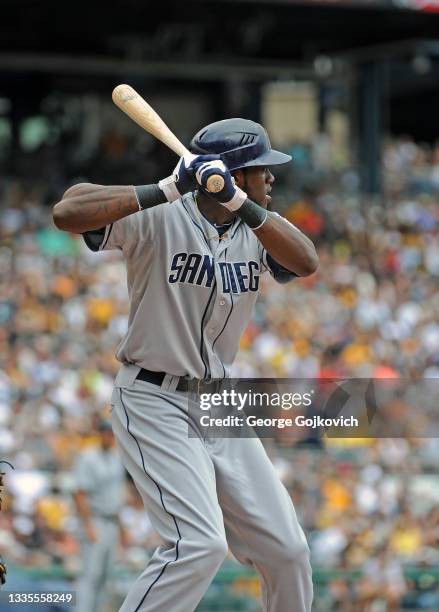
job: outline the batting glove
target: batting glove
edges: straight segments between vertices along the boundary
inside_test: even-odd
[[[231,211],[235,211],[239,209],[247,198],[247,194],[241,189],[235,185],[235,181],[230,172],[221,160],[216,159],[208,161],[202,161],[198,160],[194,162],[195,174],[197,180],[201,188],[202,192],[212,197],[225,207]],[[224,186],[222,190],[216,193],[209,193],[207,189],[207,181],[211,175],[218,175],[222,177],[224,181]]]
[[[170,203],[178,199],[184,194],[193,190],[198,186],[195,179],[194,172],[194,163],[215,159],[215,155],[195,155],[188,153],[180,159],[172,174],[168,177],[159,181],[158,185]]]

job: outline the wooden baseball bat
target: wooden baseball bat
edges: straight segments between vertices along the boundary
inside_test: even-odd
[[[190,153],[188,149],[182,144],[152,107],[130,86],[126,84],[120,84],[113,89],[112,96],[113,102],[126,114],[146,131],[161,141],[178,155],[183,156]],[[210,193],[216,193],[222,190],[224,186],[224,180],[222,176],[218,175],[212,175],[207,182],[207,188]]]

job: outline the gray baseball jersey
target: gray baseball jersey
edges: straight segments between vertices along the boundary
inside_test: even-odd
[[[117,351],[117,359],[123,363],[133,363],[146,369],[165,372],[171,375],[205,379],[229,377],[232,364],[238,350],[240,337],[249,321],[258,292],[260,275],[269,270],[281,283],[295,276],[272,260],[249,227],[238,218],[220,238],[215,227],[199,212],[192,194],[186,194],[181,200],[157,206],[124,218],[96,232],[87,232],[84,236],[91,250],[121,249],[125,257],[130,308],[128,330]]]
[[[86,491],[90,509],[93,515],[113,517],[118,515],[123,499],[123,493],[124,471],[120,457],[116,449],[105,451],[99,448],[94,448],[85,451],[78,456],[74,468],[74,476],[76,489]]]

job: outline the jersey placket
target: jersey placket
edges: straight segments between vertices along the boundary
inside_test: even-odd
[[[225,266],[222,271],[219,263],[227,263],[227,251],[241,221],[237,218],[225,236],[220,239],[218,233],[215,234],[214,226],[202,215],[196,215],[196,205],[192,195],[187,194],[184,199],[186,211],[190,216],[195,225],[199,227],[201,237],[201,232],[214,260],[215,276],[215,282],[212,296],[203,317],[201,351],[201,357],[205,367],[205,378],[223,378],[227,376],[227,372],[222,360],[215,350],[215,345],[218,337],[227,332],[227,326],[231,323],[234,301],[239,297],[233,294],[232,289],[227,293],[223,291],[223,279],[227,284],[232,282],[228,277],[228,272]],[[226,280],[223,275],[227,275]]]
[[[226,268],[221,269],[219,263],[227,263],[227,252],[231,241],[230,237],[233,233],[234,229],[237,226],[234,224],[228,234],[228,238],[220,240],[215,238],[211,239],[211,246],[215,261],[216,293],[213,300],[211,308],[206,319],[204,331],[204,336],[205,340],[204,344],[210,368],[210,378],[224,378],[227,374],[225,367],[221,359],[215,350],[215,344],[217,340],[222,333],[226,333],[226,328],[229,323],[233,308],[233,294],[223,292],[223,275],[228,273]]]

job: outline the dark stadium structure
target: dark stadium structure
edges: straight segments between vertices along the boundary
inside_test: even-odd
[[[427,12],[436,4],[409,0],[358,0],[325,2],[280,0],[261,1],[191,0],[184,2],[163,1],[153,5],[132,0],[114,0],[103,5],[79,0],[73,4],[59,4],[51,0],[41,3],[28,0],[3,0],[0,27],[0,97],[7,99],[6,108],[0,107],[0,113],[8,115],[12,123],[13,140],[17,140],[17,125],[25,117],[33,115],[48,92],[55,91],[76,95],[81,92],[108,95],[114,85],[124,81],[141,88],[144,95],[156,91],[198,91],[208,97],[214,110],[211,120],[221,119],[226,108],[230,115],[259,119],[260,85],[270,80],[307,79],[320,83],[322,102],[334,88],[348,87],[351,97],[350,115],[365,189],[373,193],[379,190],[377,159],[379,155],[378,137],[383,127],[392,135],[408,134],[417,140],[433,143],[438,133],[437,107],[439,96],[439,13]],[[237,86],[248,95],[232,95]],[[322,103],[321,116],[323,121],[325,108]]]

